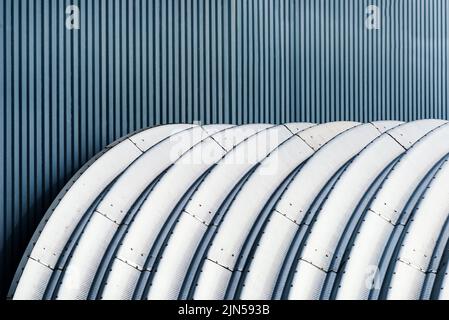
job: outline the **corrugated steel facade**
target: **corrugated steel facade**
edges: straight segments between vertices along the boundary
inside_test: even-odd
[[[448,118],[448,5],[446,0],[302,0],[211,0],[207,1],[187,0],[96,0],[2,0],[0,4],[0,166],[1,287],[4,294],[23,250],[40,218],[55,195],[74,172],[93,155],[110,142],[132,131],[155,124],[178,122],[229,123],[353,120],[368,121],[379,119],[412,120],[422,118]],[[66,29],[66,7],[73,4],[80,8],[80,30]],[[367,5],[377,5],[380,9],[380,29],[366,29]]]

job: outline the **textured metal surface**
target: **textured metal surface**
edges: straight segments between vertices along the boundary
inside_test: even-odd
[[[34,229],[53,198],[72,174],[105,145],[130,132],[148,126],[175,122],[232,123],[266,122],[275,123],[294,121],[322,122],[334,120],[369,121],[383,119],[411,120],[422,118],[448,118],[448,46],[447,0],[204,0],[2,0],[0,6],[0,289],[4,294],[21,254]],[[66,30],[66,7],[73,4],[80,7],[80,30]],[[365,26],[367,5],[377,5],[380,9],[380,30],[368,30]]]
[[[445,298],[448,278],[441,273],[447,262],[447,211],[446,196],[449,126],[446,120],[420,120],[406,123],[380,121],[365,124],[342,122],[317,125],[294,123],[279,126],[257,125],[228,126],[218,125],[195,126],[171,135],[163,126],[146,130],[121,141],[93,161],[89,168],[73,178],[74,182],[53,204],[35,233],[17,271],[8,297],[16,299],[267,299],[392,299]],[[147,150],[141,149],[135,160],[126,160],[120,175],[114,169],[109,175],[105,162],[117,159],[117,153],[128,155],[127,150],[120,147],[145,135],[156,144]],[[271,130],[281,135],[260,153],[256,164],[249,158],[234,157],[238,152],[251,152],[262,147],[259,138]],[[160,149],[176,137],[197,130],[208,132],[205,138]],[[98,188],[92,188],[92,183],[101,179],[109,181]],[[67,206],[77,200],[84,205],[74,209]],[[168,133],[167,139],[156,142],[162,131]],[[149,165],[153,168],[147,174],[141,170]],[[316,151],[311,146],[321,141]],[[309,137],[310,145],[301,137]],[[102,174],[99,166],[106,168]],[[377,269],[374,279],[371,273]]]

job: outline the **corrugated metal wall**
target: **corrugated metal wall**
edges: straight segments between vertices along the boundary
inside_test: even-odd
[[[0,260],[1,289],[4,294],[22,252],[36,225],[53,198],[70,176],[93,155],[111,141],[134,130],[160,123],[201,121],[205,123],[220,122],[244,123],[265,122],[354,120],[440,118],[448,118],[448,5],[446,0],[227,0],[70,0],[1,0],[0,5],[0,186]],[[80,30],[66,30],[66,7],[72,4],[80,7]],[[380,9],[380,29],[368,30],[365,25],[367,5],[377,5]]]

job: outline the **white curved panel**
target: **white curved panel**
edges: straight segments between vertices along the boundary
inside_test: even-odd
[[[199,187],[195,194],[186,206],[185,211],[204,223],[208,225],[225,198],[231,191],[237,182],[241,180],[248,171],[261,161],[271,152],[293,135],[283,126],[277,126],[252,137],[240,145],[223,159]]]
[[[284,216],[295,224],[300,224],[309,207],[320,191],[336,171],[376,137],[380,135],[380,131],[370,123],[353,127],[345,131],[323,146],[301,169],[280,199],[275,208],[275,212]],[[274,286],[282,265],[283,259],[275,259],[269,253],[275,248],[287,248],[293,240],[294,234],[287,233],[280,235],[269,231],[270,221],[252,261],[250,271],[246,276],[245,283],[241,296],[244,299],[258,299],[272,294],[272,292],[261,291],[257,292],[250,288],[262,286],[256,282],[264,282],[264,288],[271,291]]]
[[[419,120],[407,123],[404,125],[398,126],[393,130],[391,130],[387,133],[392,137],[405,148],[408,149],[415,143],[431,130],[436,128],[448,122],[447,121],[441,120],[425,119],[427,120]]]
[[[200,126],[192,130],[191,134],[178,134],[176,139],[168,139],[165,143],[155,146],[144,155],[145,159],[140,160],[122,175],[99,205],[93,217],[102,216],[106,219],[91,219],[84,231],[83,236],[73,254],[68,268],[71,272],[64,274],[58,293],[58,299],[86,299],[97,269],[107,248],[106,244],[111,241],[119,225],[133,204],[148,185],[164,170],[172,163],[179,161],[189,156],[194,156],[187,161],[201,161],[204,153],[209,159],[220,158],[224,152],[223,148],[206,135]],[[217,132],[211,136],[219,139],[223,136],[222,132],[231,126],[220,126],[216,128],[209,126],[211,132]],[[185,170],[181,172],[186,174],[185,183],[194,182]],[[76,276],[79,286],[73,286],[72,275]],[[182,193],[182,184],[176,184]],[[181,181],[183,177],[178,174],[177,178]],[[180,153],[182,157],[177,158]],[[100,238],[98,242],[94,240]],[[152,166],[148,167],[149,162]],[[174,190],[170,189],[168,193]]]
[[[293,135],[283,126],[276,126],[260,132],[256,135],[250,137],[225,156],[200,185],[186,206],[174,230],[154,278],[152,288],[149,293],[149,299],[176,299],[183,281],[176,280],[185,277],[192,255],[179,255],[179,251],[194,253],[206,229],[221,204],[232,189],[244,176],[250,169],[281,143]],[[202,232],[191,232],[191,225],[194,221],[198,226],[194,229]],[[311,125],[303,125],[305,129]],[[302,126],[294,126],[298,128]]]
[[[162,126],[156,127],[137,133],[138,139],[133,141],[128,138],[113,146],[108,148],[77,178],[54,209],[48,221],[44,221],[45,225],[30,254],[31,258],[50,268],[54,269],[66,243],[85,212],[105,188],[127,167],[145,151],[153,145],[166,138],[166,134],[176,133],[193,127],[189,125],[171,125],[166,128]],[[47,285],[49,279],[42,275],[38,275],[26,265],[23,274],[34,273],[34,278],[44,282],[39,286]],[[16,290],[17,296],[26,297],[26,296],[35,297],[38,295],[31,289],[26,292],[17,290],[23,290],[20,285]],[[138,147],[135,141],[140,141]]]
[[[446,125],[438,129],[432,134],[428,136],[422,142],[418,142],[396,166],[394,171],[391,174],[388,183],[383,186],[382,195],[382,200],[378,199],[371,204],[370,210],[379,215],[386,220],[396,224],[404,204],[407,201],[419,182],[435,163],[443,157],[449,150],[449,146],[447,142],[449,138],[449,126]],[[416,174],[408,174],[413,171]]]
[[[378,260],[385,248],[385,240],[390,235],[393,230],[394,226],[385,220],[376,215],[370,211],[368,211],[359,230],[354,246],[351,250],[351,254],[347,263],[337,294],[336,299],[348,300],[363,299],[367,299],[371,288],[380,289],[380,284],[377,279],[379,275]],[[360,250],[361,244],[363,244],[363,250]]]
[[[249,139],[235,150],[226,156],[201,185],[186,207],[184,216],[185,220],[191,220],[185,216],[195,217],[201,223],[208,225],[212,217],[231,189],[255,163],[261,160],[279,144],[286,140],[290,136],[281,126],[268,130],[268,135],[260,135]],[[174,235],[169,243],[154,279],[152,289],[149,293],[149,299],[159,299],[164,298],[173,299],[177,297],[182,281],[174,281],[173,277],[177,279],[185,276],[191,259],[191,255],[178,255],[179,250],[186,252],[195,250],[203,234],[188,233],[187,226],[182,223],[182,216],[174,231]],[[324,136],[328,137],[338,133],[336,124],[327,124],[318,126],[323,133],[319,135],[321,143]],[[302,130],[306,132],[312,129],[312,124],[286,124],[290,131],[295,132]],[[236,163],[226,158],[257,160],[255,161],[240,161]],[[248,157],[240,155],[243,152],[253,154]],[[276,140],[269,137],[274,133]],[[314,133],[318,132],[314,128]],[[342,124],[341,128],[346,127]]]
[[[332,259],[339,240],[350,218],[361,198],[374,180],[390,162],[403,152],[406,151],[388,135],[384,135],[378,138],[363,151],[348,167],[339,179],[317,216],[308,239],[301,258],[313,264],[326,271],[329,271],[330,265]]]
[[[14,296],[14,300],[40,300],[43,296],[47,286],[48,280],[51,276],[53,270],[33,259],[28,259],[27,262],[26,267],[21,277],[16,289]]]
[[[63,198],[51,216],[44,229],[31,254],[33,258],[50,267],[54,268],[66,242],[80,219],[94,201],[107,185],[129,165],[132,161],[141,156],[142,152],[135,147],[129,140],[125,140],[101,157],[90,166],[82,176],[78,178],[74,184]],[[117,164],[116,168],[111,169],[112,164]]]
[[[270,217],[270,219],[264,230],[264,234],[261,238],[258,244],[258,249],[255,253],[248,273],[247,273],[240,297],[241,299],[260,300],[266,300],[271,299],[275,286],[275,280],[278,278],[282,263],[289,250],[290,242],[284,239],[293,239],[298,229],[298,225],[276,211],[274,211]],[[276,246],[276,250],[268,252],[261,251],[266,248],[272,248]]]
[[[357,125],[353,123],[331,123],[327,128],[320,133],[319,126],[313,127],[298,134],[303,142],[308,138],[308,143],[304,146],[306,152],[304,155],[298,154],[298,158],[291,162],[291,166],[278,166],[276,174],[266,177],[257,173],[264,171],[264,167],[259,168],[251,177],[239,193],[225,217],[220,227],[207,256],[211,260],[221,265],[233,270],[238,256],[245,240],[246,236],[260,211],[276,188],[285,178],[289,173],[309,156],[314,153],[306,147],[310,145],[319,148],[321,144],[326,142],[332,137],[349,127]],[[217,275],[205,273],[204,269],[198,281],[198,287],[207,286],[211,278]],[[278,153],[282,152],[286,149],[286,154],[294,152],[287,150],[292,142],[288,141],[285,146],[283,145],[277,149]],[[281,161],[283,163],[291,159],[291,154],[286,158],[280,153],[279,156],[286,160]],[[264,165],[270,165],[270,157],[264,161]],[[245,215],[238,214],[245,211]],[[210,290],[216,290],[209,286]],[[231,241],[225,239],[232,239]]]
[[[193,146],[207,138],[209,134],[201,127],[195,127],[195,128],[173,135],[168,139],[156,145],[146,152],[130,165],[117,180],[98,205],[96,209],[97,212],[107,217],[114,222],[119,224],[135,202],[145,189],[153,180]],[[147,165],[151,162],[151,166]]]
[[[326,276],[326,272],[325,271],[310,263],[303,260],[299,260],[296,271],[300,276],[295,276],[292,282],[291,287],[288,298],[290,300],[318,300],[320,297],[322,287],[323,287]]]
[[[397,261],[395,267],[395,271],[400,275],[393,273],[391,286],[389,287],[388,298],[390,300],[416,300],[420,298],[420,291],[423,286],[425,279],[426,274],[414,266],[409,264],[402,261]],[[406,274],[408,276],[403,276]]]
[[[337,170],[380,134],[380,132],[371,124],[367,124],[357,126],[344,132],[335,138],[318,151],[310,161],[308,161],[291,183],[288,189],[282,197],[275,209],[283,214],[291,220],[300,222],[318,193]],[[305,184],[308,188],[304,188]]]
[[[148,299],[152,300],[167,299],[177,299],[179,294],[180,289],[187,272],[189,264],[192,260],[198,245],[207,229],[207,226],[192,216],[184,213],[181,216],[165,250],[161,259],[153,280],[151,289],[148,294]]]
[[[226,141],[230,142],[229,136],[233,131],[237,132],[238,140],[233,139],[232,144],[237,144],[248,137],[266,128],[266,125],[257,126],[252,125],[246,129],[245,126],[232,128],[214,134],[211,139],[206,139],[202,143],[195,146],[180,158],[168,171],[150,194],[143,204],[133,222],[130,226],[117,254],[117,263],[120,264],[124,261],[132,266],[136,266],[140,270],[144,270],[146,261],[148,257],[149,252],[168,216],[173,210],[178,202],[192,184],[211,166],[221,159],[221,157],[227,153],[220,143]],[[109,287],[105,286],[103,298],[111,298],[115,295],[123,296],[123,293],[117,291],[117,287],[114,288],[113,292],[109,292]],[[122,275],[121,281],[136,281],[129,278],[137,276],[133,271],[128,277]],[[115,260],[109,276],[114,277],[116,261]]]
[[[388,296],[389,299],[414,299],[420,295],[422,288],[421,286],[426,273],[431,272],[437,272],[438,263],[432,268],[430,263],[442,257],[435,256],[434,251],[439,236],[443,230],[444,224],[448,218],[449,210],[449,164],[446,162],[439,171],[430,185],[419,205],[410,224],[404,239],[398,258],[392,279]],[[410,285],[404,286],[405,283]]]
[[[314,224],[307,238],[307,242],[301,255],[301,259],[315,266],[325,272],[316,272],[319,279],[326,277],[326,272],[333,271],[337,273],[343,252],[336,252],[339,243],[358,204],[372,183],[392,161],[406,150],[402,145],[397,142],[392,136],[399,136],[405,141],[416,141],[435,127],[434,121],[422,121],[418,127],[413,122],[394,127],[373,141],[358,155],[341,176],[319,212]],[[312,298],[316,296],[316,286],[303,286],[301,279],[309,276],[301,272],[296,272],[291,291],[293,300],[297,296]],[[330,268],[333,261],[333,269]],[[382,127],[387,127],[384,123]]]
[[[318,125],[307,123],[291,123],[282,125],[256,124],[240,126],[220,125],[166,125],[138,132],[109,146],[81,169],[48,211],[29,245],[18,270],[10,294],[16,299],[131,299],[190,299],[266,299],[284,297],[291,299],[362,299],[371,298],[406,299],[449,298],[449,282],[446,246],[449,224],[449,165],[446,160],[449,153],[449,124],[441,120],[420,120],[414,122],[380,121],[367,124],[340,122]]]
[[[316,151],[329,141],[331,139],[342,132],[361,124],[357,122],[351,122],[340,121],[336,122],[325,123],[327,129],[323,130],[321,126],[317,126],[313,127],[306,131],[298,133],[298,136],[306,142],[310,147]]]
[[[228,283],[233,272],[216,263],[206,259],[202,268],[202,272],[206,274],[211,274],[216,275],[208,279],[207,285],[198,285],[195,292],[194,300],[216,300],[223,299],[226,289]]]
[[[220,134],[216,129],[214,133],[214,138],[222,147],[224,149],[228,152],[241,142],[251,136],[263,130],[274,126],[270,124],[247,124],[245,125],[236,126],[231,130],[221,130]],[[206,125],[205,128],[212,127],[216,125]],[[211,131],[210,129],[207,131]]]
[[[97,298],[108,300],[128,300],[132,298],[139,278],[141,274],[141,272],[138,268],[125,261],[122,261],[118,259],[114,259],[113,268],[114,271],[109,274],[105,288],[108,288]],[[124,277],[126,277],[126,281],[124,281]]]
[[[406,203],[419,183],[436,162],[449,152],[449,146],[447,142],[449,138],[449,125],[443,125],[430,133],[410,148],[402,159],[396,164],[371,205],[369,211],[369,219],[365,219],[351,251],[350,257],[345,269],[337,296],[337,298],[346,299],[348,292],[352,298],[364,299],[368,297],[369,290],[364,287],[367,271],[379,265],[381,255],[386,247],[390,235]],[[368,233],[373,236],[367,238]],[[367,230],[376,230],[371,233]],[[376,221],[376,214],[379,221]]]
[[[298,137],[293,136],[262,162],[243,187],[234,200],[219,228],[212,245],[207,254],[207,258],[212,261],[231,270],[233,270],[241,249],[248,233],[257,216],[274,191],[290,172],[311,155],[313,154],[313,150]],[[219,289],[211,285],[211,280],[221,275],[203,269],[197,284],[197,288],[200,288],[201,292],[207,291],[214,292],[218,291],[224,292],[225,288]],[[196,292],[194,297],[197,298]]]
[[[388,131],[393,128],[397,127],[402,124],[404,123],[400,121],[376,121],[371,123],[382,133],[384,133]]]
[[[210,125],[203,125],[201,126],[207,134],[209,136],[213,135],[217,133],[225,130],[228,129],[234,125],[224,124],[212,124]],[[255,124],[255,126],[259,126],[261,124]]]
[[[56,298],[65,300],[82,299],[86,299],[94,277],[102,258],[103,254],[106,250],[119,225],[99,213],[95,213],[90,220],[86,227],[82,237],[79,242],[74,252],[69,264],[66,268]]]

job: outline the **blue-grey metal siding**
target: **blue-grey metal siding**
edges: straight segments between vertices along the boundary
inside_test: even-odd
[[[106,144],[132,131],[155,124],[178,122],[228,123],[351,120],[368,121],[379,119],[411,120],[421,118],[448,118],[448,4],[445,0],[149,0],[1,0],[0,5],[0,257],[1,290],[4,294],[22,252],[40,218],[57,192],[75,171]],[[81,30],[67,30],[65,8],[71,4],[79,5],[81,12]],[[365,29],[366,7],[371,4],[379,6],[381,13],[380,31]]]

